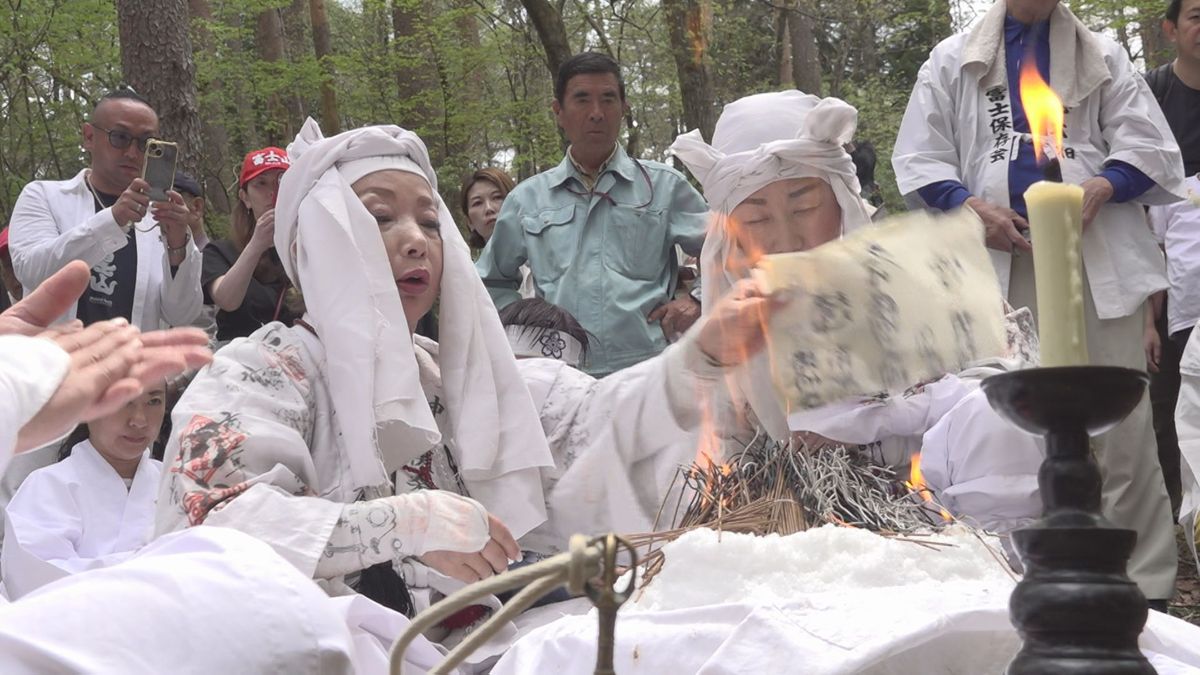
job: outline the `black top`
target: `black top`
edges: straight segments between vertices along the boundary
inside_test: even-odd
[[[91,269],[91,281],[79,300],[76,317],[86,325],[123,316],[132,323],[132,317],[138,260],[134,226],[128,229],[126,245],[109,255]],[[111,206],[117,202],[118,196],[95,191],[93,195],[96,213]]]
[[[1200,124],[1197,124],[1197,112],[1200,108],[1200,90],[1192,89],[1182,82],[1175,73],[1172,64],[1168,63],[1148,73],[1146,79],[1159,103],[1182,152],[1186,175],[1190,177],[1200,173]]]
[[[284,306],[283,295],[289,285],[284,281],[265,285],[252,277],[241,306],[234,312],[218,311],[216,318],[218,329],[217,340],[224,341],[248,336],[266,323],[277,320],[291,327],[296,317]],[[214,304],[211,295],[211,285],[214,280],[226,274],[238,258],[238,253],[232,241],[225,239],[211,242],[203,251],[202,286],[205,304]]]

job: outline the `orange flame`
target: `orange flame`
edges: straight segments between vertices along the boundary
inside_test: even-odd
[[[1064,107],[1060,98],[1042,77],[1036,66],[1036,58],[1026,58],[1020,71],[1019,90],[1020,99],[1026,115],[1034,141],[1035,156],[1039,165],[1047,161],[1045,144],[1052,139],[1055,156],[1061,156],[1063,152]]]
[[[941,517],[948,522],[955,520],[947,509],[935,503],[932,493],[928,488],[920,468],[921,458],[920,453],[915,453],[911,459],[910,480],[904,483],[911,490],[919,494],[924,502],[939,507]]]
[[[732,468],[723,458],[722,438],[718,429],[716,409],[719,399],[709,387],[703,387],[697,391],[700,413],[700,424],[696,464],[704,470],[718,464],[719,477],[726,477],[732,474]],[[725,268],[733,278],[748,278],[757,263],[765,254],[749,237],[741,236],[742,224],[727,213],[724,218],[715,215],[709,227],[724,227],[725,233],[731,243],[731,253],[725,262]],[[744,415],[748,407],[745,398],[737,384],[736,369],[727,370],[719,386],[723,386],[739,422],[745,423]],[[731,336],[724,342],[738,344],[740,361],[745,364],[750,358],[748,346],[733,338],[738,336]],[[765,307],[760,310],[757,319],[766,335],[768,320]],[[719,324],[725,339],[724,330],[731,327]],[[764,349],[770,354],[769,340]]]

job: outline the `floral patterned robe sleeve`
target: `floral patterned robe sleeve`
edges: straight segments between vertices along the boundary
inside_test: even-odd
[[[271,323],[247,339],[235,341],[217,353],[212,364],[198,374],[173,410],[173,433],[166,449],[156,517],[156,535],[201,523],[235,528],[265,541],[308,575],[334,577],[389,558],[377,548],[371,560],[363,560],[362,530],[350,495],[340,494],[328,401],[319,393],[319,363],[294,330]]]

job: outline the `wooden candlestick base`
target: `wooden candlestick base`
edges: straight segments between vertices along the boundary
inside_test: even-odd
[[[1115,427],[1141,401],[1148,379],[1145,373],[1117,367],[1080,366],[1033,369],[1002,374],[984,380],[982,386],[992,407],[1007,421],[1046,438],[1047,456],[1039,471],[1039,485],[1044,507],[1043,518],[1030,527],[1013,532],[1013,541],[1027,572],[1010,597],[1010,617],[1024,644],[1008,668],[1009,675],[1137,675],[1156,673],[1138,649],[1138,639],[1148,615],[1147,600],[1126,574],[1126,564],[1136,541],[1135,531],[1116,528],[1101,515],[1101,474],[1089,447],[1089,438]]]

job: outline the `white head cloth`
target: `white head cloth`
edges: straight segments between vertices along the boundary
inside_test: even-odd
[[[378,486],[402,465],[415,459],[442,440],[423,390],[404,311],[375,220],[352,190],[350,183],[371,172],[394,168],[419,174],[430,183],[438,206],[443,255],[439,321],[443,339],[438,348],[443,394],[459,459],[459,471],[470,493],[519,537],[546,519],[539,469],[554,465],[533,402],[521,378],[496,312],[472,263],[468,248],[436,189],[437,183],[425,146],[416,134],[392,125],[362,128],[325,139],[311,118],[287,150],[293,164],[281,182],[276,214],[275,245],[290,279],[304,295],[309,319],[326,350],[326,375],[354,487]]]
[[[702,311],[706,314],[748,270],[732,269],[727,265],[737,244],[728,227],[729,213],[754,192],[782,179],[817,177],[829,183],[842,211],[842,235],[869,223],[870,215],[862,199],[853,161],[843,146],[852,139],[857,123],[857,109],[838,99],[818,97],[791,90],[748,96],[726,105],[715,127],[712,146],[705,143],[698,129],[679,136],[669,149],[699,181],[713,213],[701,255]],[[736,378],[740,392],[732,392],[736,406],[744,396],[767,431],[778,440],[787,436],[786,416],[770,380],[768,357],[762,353],[743,367]]]

